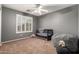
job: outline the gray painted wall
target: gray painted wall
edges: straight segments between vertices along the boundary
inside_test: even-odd
[[[78,16],[77,12],[78,14],[77,7],[78,6],[74,6],[70,7],[57,11],[53,13],[51,13],[47,15],[39,17],[39,29],[45,29],[46,28],[55,30],[54,31],[54,33],[69,33],[77,35],[78,33],[78,18],[77,20]]]
[[[36,29],[40,29],[49,28],[54,30],[54,33],[71,33],[77,35],[79,32],[78,30],[79,26],[78,27],[79,22],[77,21],[79,20],[78,18],[77,20],[78,16],[77,6],[73,6],[73,7],[66,8],[55,12],[54,13],[50,13],[50,14],[39,17],[36,17],[32,16],[34,18],[33,21],[33,33],[35,33],[36,31]],[[25,15],[27,15],[29,14],[24,13],[14,10],[4,7],[2,7],[2,42],[15,39],[28,36],[32,34],[32,33],[26,33],[16,34],[16,16],[17,12],[19,14]],[[29,15],[30,16],[32,15]]]
[[[30,33],[26,33],[16,34],[16,14],[28,15],[25,13],[24,13],[17,11],[4,7],[2,7],[2,42],[15,39],[25,37],[32,34],[30,31]],[[35,33],[37,26],[36,27],[37,23],[37,18],[33,16],[31,17],[35,18],[33,20],[33,33]],[[31,16],[30,14],[29,16]]]
[[[78,6],[78,38],[79,36],[79,4]]]

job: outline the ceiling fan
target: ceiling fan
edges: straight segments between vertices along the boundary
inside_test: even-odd
[[[36,4],[36,9],[31,13],[38,13],[40,15],[43,13],[41,12],[47,13],[49,11],[44,9],[43,10],[43,5],[39,4]]]
[[[46,13],[49,11],[42,8],[44,7],[44,6],[40,4],[34,4],[37,6],[31,10],[27,10],[27,11],[32,13],[35,14],[42,15],[40,14]]]

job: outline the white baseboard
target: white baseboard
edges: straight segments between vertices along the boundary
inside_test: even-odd
[[[25,38],[20,38],[12,40],[6,41],[1,43],[1,45],[5,43],[13,42],[16,41],[28,38],[31,38],[29,37],[23,37]]]

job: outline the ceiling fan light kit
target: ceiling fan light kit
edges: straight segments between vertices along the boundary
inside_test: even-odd
[[[41,15],[43,13],[41,12],[47,13],[49,11],[44,9],[43,10],[43,5],[40,5],[31,13],[35,13]]]

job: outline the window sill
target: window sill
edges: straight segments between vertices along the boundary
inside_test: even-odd
[[[34,31],[28,31],[26,32],[16,32],[17,34],[24,33],[29,33]]]

